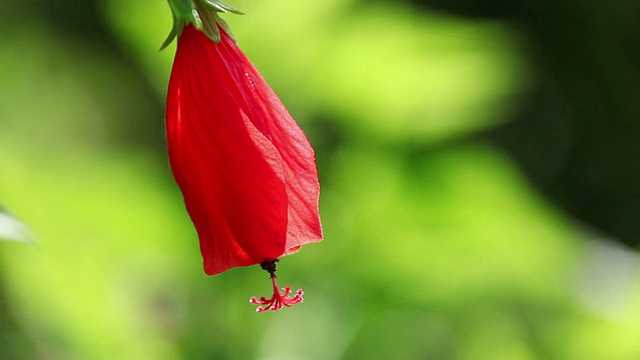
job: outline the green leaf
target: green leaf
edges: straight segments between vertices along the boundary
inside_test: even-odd
[[[14,217],[10,215],[7,211],[0,206],[0,240],[14,241],[23,242],[32,242],[31,232],[28,227]]]

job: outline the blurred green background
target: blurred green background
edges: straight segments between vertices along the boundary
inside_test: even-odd
[[[305,288],[305,303],[278,313],[256,314],[248,298],[269,293],[268,275],[258,268],[237,268],[215,277],[204,276],[196,236],[168,167],[164,145],[164,100],[175,44],[160,54],[157,50],[172,26],[168,5],[162,0],[7,0],[0,2],[0,202],[31,228],[35,243],[0,241],[0,359],[573,359],[640,359],[640,262],[635,250],[640,238],[640,124],[640,61],[638,1],[625,0],[609,3],[596,0],[537,1],[520,4],[502,0],[412,1],[304,0],[228,0],[246,16],[225,16],[243,48],[295,116],[316,149],[322,187],[321,208],[326,239],[282,260],[278,270],[281,284]]]

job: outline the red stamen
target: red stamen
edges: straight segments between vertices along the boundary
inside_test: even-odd
[[[292,289],[288,286],[283,288],[283,293],[281,293],[277,284],[275,272],[275,264],[278,260],[277,259],[273,261],[265,261],[261,264],[262,268],[269,272],[271,276],[273,291],[272,297],[268,299],[263,296],[259,298],[252,297],[249,302],[258,305],[256,312],[263,312],[268,310],[275,311],[279,310],[284,306],[289,307],[304,301],[303,296],[304,293],[302,289],[298,289],[295,295],[288,297]]]

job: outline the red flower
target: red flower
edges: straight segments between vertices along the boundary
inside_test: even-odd
[[[256,303],[269,306],[281,302],[287,306],[302,300],[302,292],[291,300],[279,293],[275,281],[275,262],[279,257],[296,252],[303,244],[319,241],[323,238],[318,209],[319,188],[314,152],[304,134],[273,91],[225,30],[216,23],[220,36],[220,42],[214,42],[191,24],[186,25],[180,34],[168,90],[166,122],[169,159],[175,179],[183,194],[186,207],[198,233],[205,272],[210,275],[218,274],[234,267],[261,264],[272,275],[275,291],[274,298]]]

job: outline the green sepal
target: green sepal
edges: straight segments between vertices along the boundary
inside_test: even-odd
[[[172,12],[173,20],[173,26],[170,33],[160,48],[160,51],[166,48],[175,38],[179,36],[185,26],[190,23],[197,29],[201,31],[210,39],[216,43],[220,41],[220,34],[217,26],[220,25],[235,41],[235,38],[231,32],[227,23],[218,16],[218,13],[225,13],[227,12],[242,15],[242,12],[218,0],[168,0]]]
[[[214,11],[219,12],[228,12],[240,15],[244,15],[244,13],[237,9],[231,6],[220,1],[214,0],[202,0],[202,4],[206,7]]]
[[[173,19],[173,26],[171,32],[161,46],[159,50],[160,51],[164,50],[177,36],[179,34],[180,34],[185,24],[183,20],[178,20],[174,14]]]
[[[215,11],[207,11],[206,9],[202,9],[201,13],[203,21],[203,26],[201,30],[208,38],[217,43],[221,40],[220,34],[217,25],[219,17]],[[199,11],[201,8],[200,4],[196,5]]]
[[[174,17],[191,23],[197,28],[202,28],[202,22],[198,13],[196,10],[196,5],[194,0],[169,0],[169,4],[173,13]]]
[[[232,33],[228,24],[225,20],[219,17],[218,16],[217,22],[234,41],[236,41],[237,40],[234,34]]]

